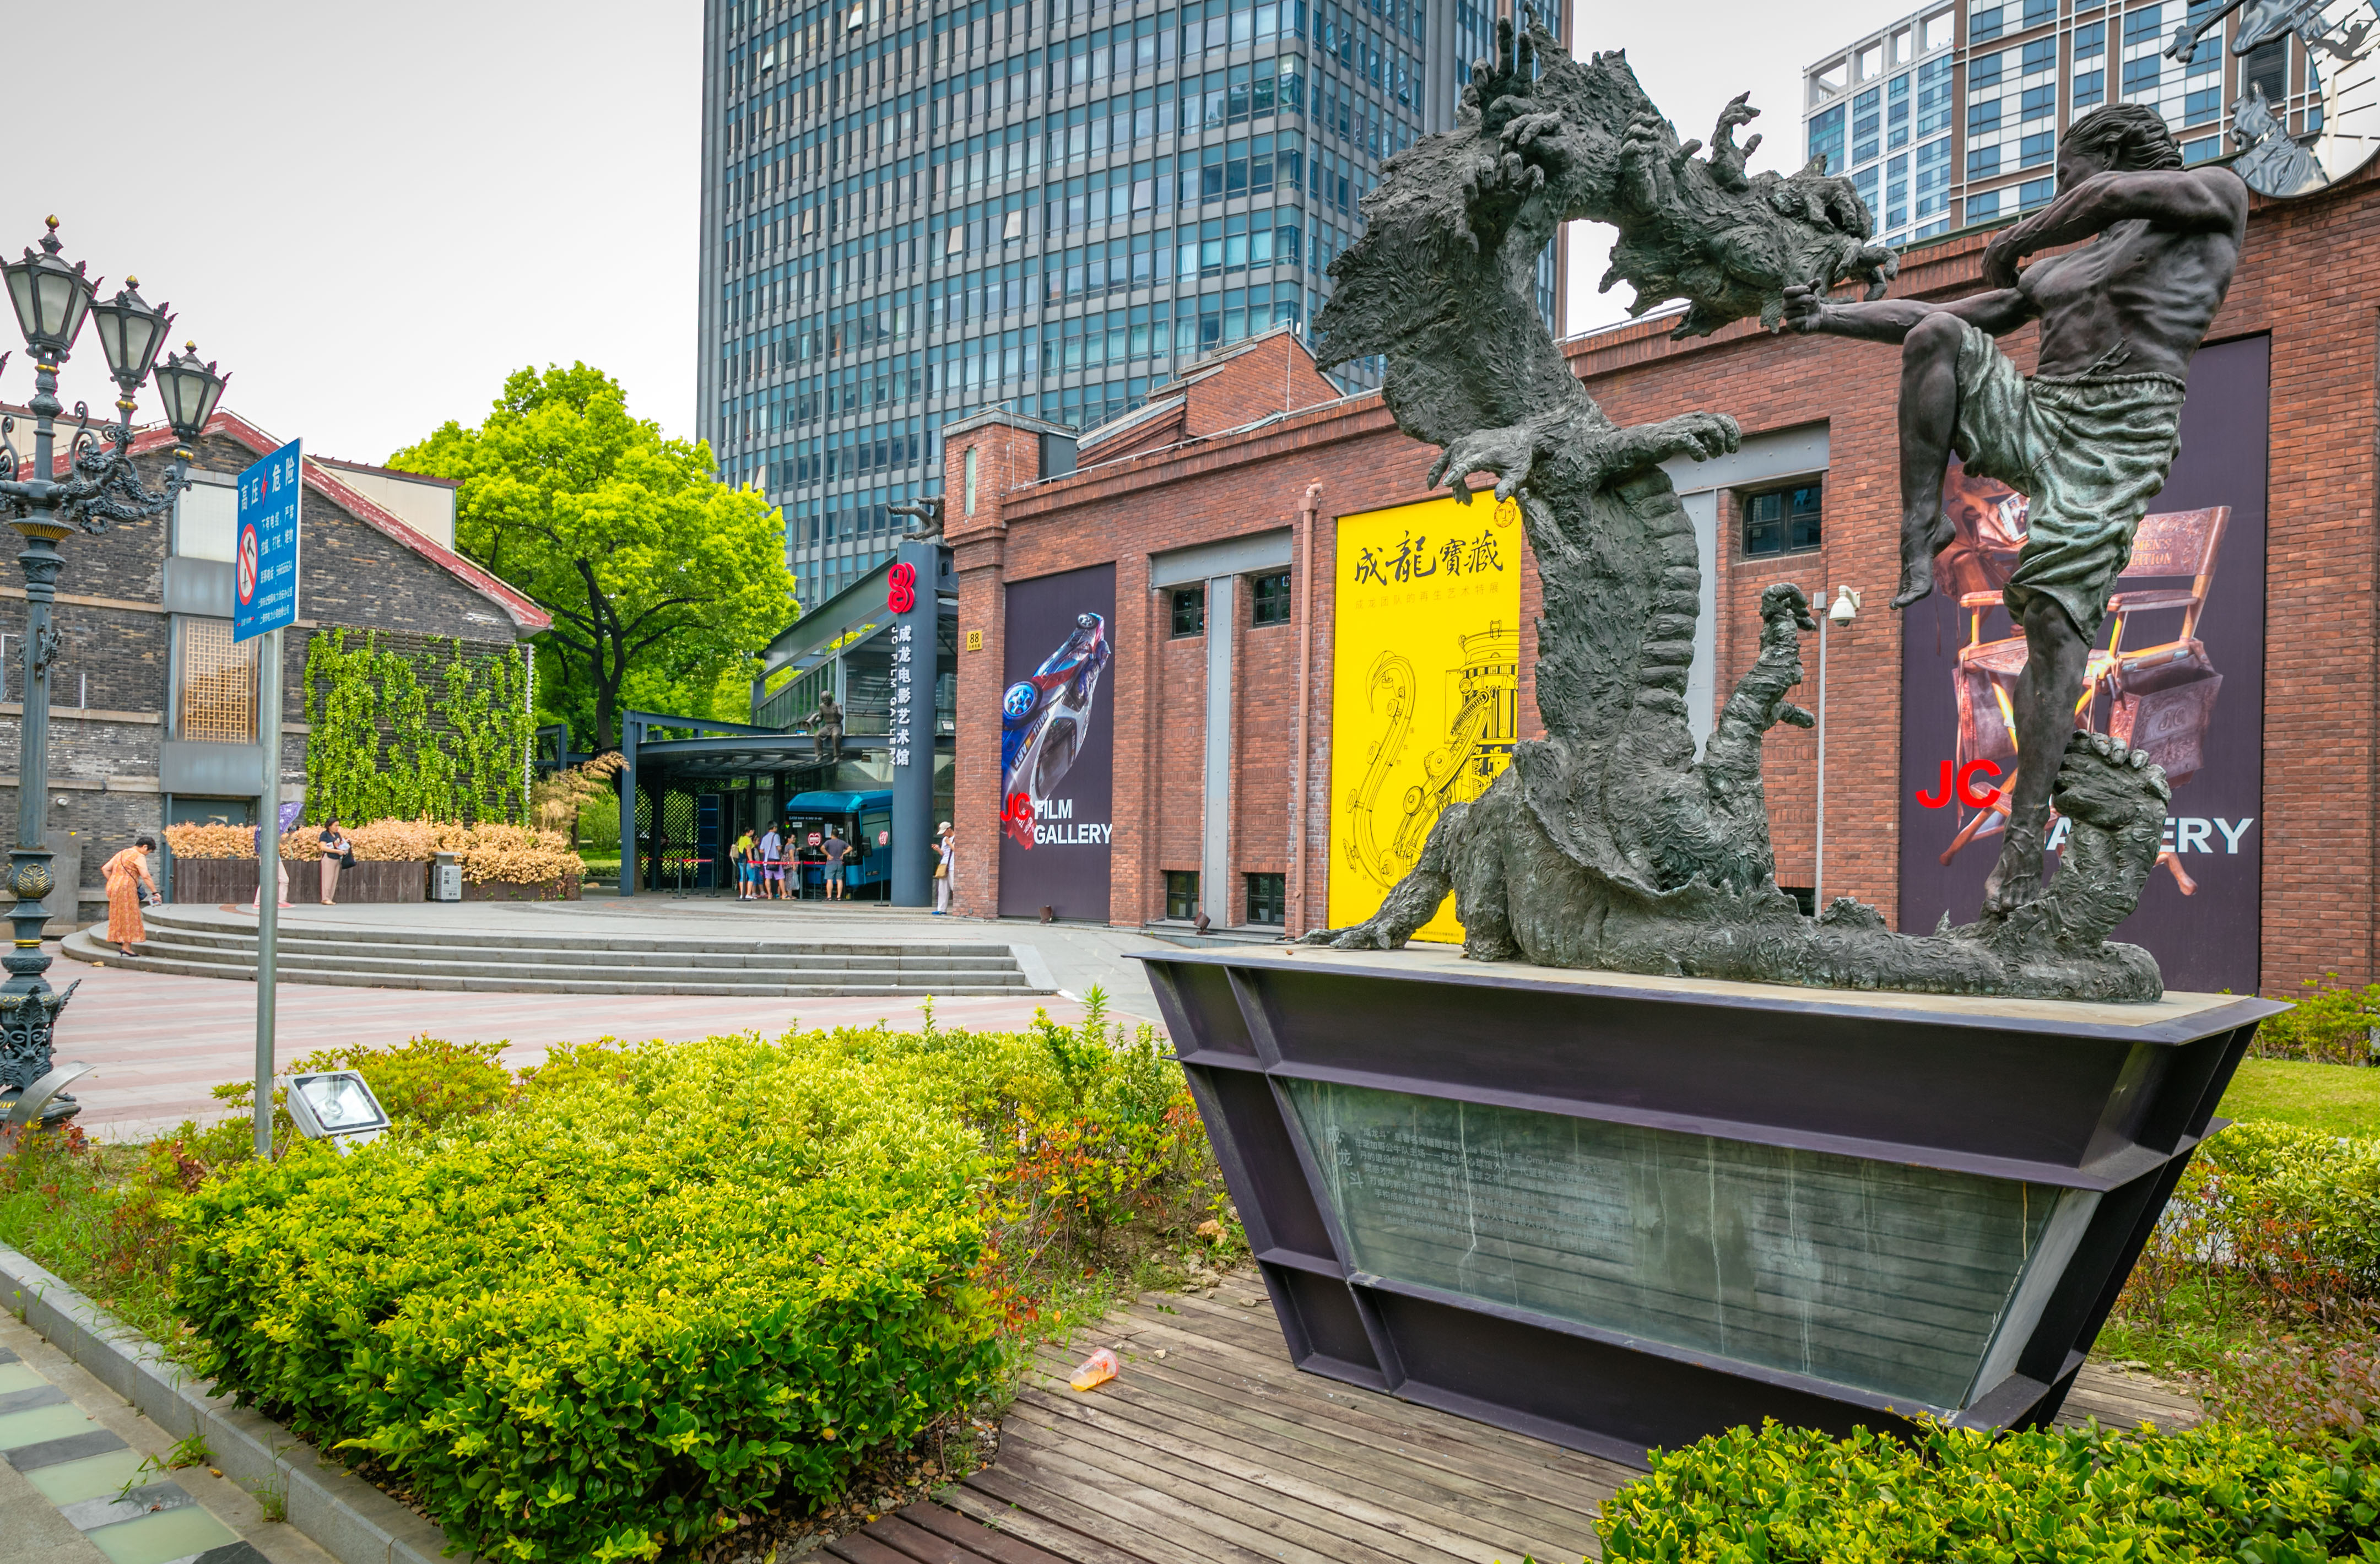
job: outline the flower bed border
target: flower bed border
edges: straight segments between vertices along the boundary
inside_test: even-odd
[[[254,899],[257,882],[257,860],[252,857],[224,859],[176,857],[173,867],[173,903],[179,904],[245,903]],[[425,901],[429,862],[366,860],[342,870],[336,892],[340,903],[374,904],[418,903]],[[320,904],[319,860],[286,859],[292,903]]]
[[[0,1243],[0,1307],[6,1307],[174,1437],[201,1437],[223,1474],[254,1492],[272,1485],[285,1496],[287,1522],[344,1564],[450,1564],[450,1558],[470,1564],[475,1560],[440,1527],[353,1474],[322,1461],[311,1446],[277,1423],[200,1387],[151,1340],[115,1318],[23,1253]]]

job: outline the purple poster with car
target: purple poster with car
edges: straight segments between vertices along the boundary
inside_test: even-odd
[[[2269,341],[2261,335],[2202,347],[2192,365],[2178,460],[2138,530],[2090,658],[2077,723],[2148,751],[2173,788],[2160,856],[2134,913],[2110,938],[2143,946],[2157,957],[2168,990],[2256,992],[2259,979]],[[2019,764],[2012,710],[2026,649],[1999,598],[2024,542],[2026,499],[2000,483],[1965,474],[1954,459],[1943,500],[1956,537],[1936,558],[1934,596],[1908,610],[1902,624],[1900,927],[1929,933],[1946,913],[1953,925],[1973,921],[2004,837],[2005,793]],[[2052,862],[2066,835],[2063,820],[2052,820]]]
[[[1001,754],[1002,783],[1000,915],[1038,916],[1045,907],[1059,918],[1105,922],[1108,916],[1112,833],[1113,758],[1112,675],[1115,566],[1105,564],[1012,584],[1007,588]]]

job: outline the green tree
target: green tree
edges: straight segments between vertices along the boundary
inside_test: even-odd
[[[665,439],[654,422],[629,417],[621,386],[601,371],[581,363],[513,373],[483,424],[470,429],[453,421],[389,458],[391,467],[458,480],[456,537],[459,552],[516,587],[554,617],[542,651],[540,704],[604,751],[617,742],[618,712],[650,693],[695,696],[733,709],[694,709],[686,715],[742,718],[741,690],[760,648],[796,613],[780,515],[759,492],[721,484],[708,443]]]

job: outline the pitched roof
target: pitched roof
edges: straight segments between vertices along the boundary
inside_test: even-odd
[[[551,627],[552,615],[500,578],[419,532],[344,480],[335,467],[360,467],[357,464],[329,464],[308,455],[304,464],[307,485],[367,527],[384,535],[464,583],[504,610],[510,621],[524,634],[534,634]],[[203,432],[231,441],[261,456],[285,443],[237,415],[218,408]],[[137,456],[172,449],[177,442],[169,426],[152,425],[135,430],[130,454]],[[66,471],[67,455],[55,458],[58,473]]]

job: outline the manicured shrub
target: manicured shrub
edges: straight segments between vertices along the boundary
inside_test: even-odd
[[[2335,972],[2321,980],[2304,979],[2305,993],[2289,1011],[2268,1018],[2260,1024],[2252,1049],[2259,1057],[2306,1060],[2342,1064],[2380,1064],[2380,983],[2358,987],[2344,985]]]
[[[2328,1558],[2380,1558],[2380,1447],[2369,1440],[2332,1442],[2317,1451],[2291,1448],[2266,1431],[2213,1423],[2173,1437],[2096,1428],[1985,1436],[1936,1425],[1912,1443],[1864,1431],[1844,1439],[1770,1423],[1758,1430],[1738,1427],[1676,1452],[1656,1452],[1651,1473],[1605,1502],[1597,1520],[1604,1560],[1674,1564],[1897,1564],[1908,1560],[1955,1560],[1986,1564],[2132,1564],[2219,1558],[2249,1564],[2311,1564]]]
[[[196,1366],[324,1444],[379,1458],[472,1546],[496,1559],[640,1558],[698,1544],[753,1508],[830,1498],[868,1449],[911,1437],[988,1385],[1000,1365],[989,1311],[972,1278],[984,1244],[982,1138],[953,1110],[951,1079],[916,1048],[838,1046],[819,1037],[715,1038],[698,1044],[559,1050],[505,1109],[468,1120],[468,1133],[403,1132],[345,1158],[311,1143],[205,1182],[183,1201],[174,1292],[200,1341]]]

